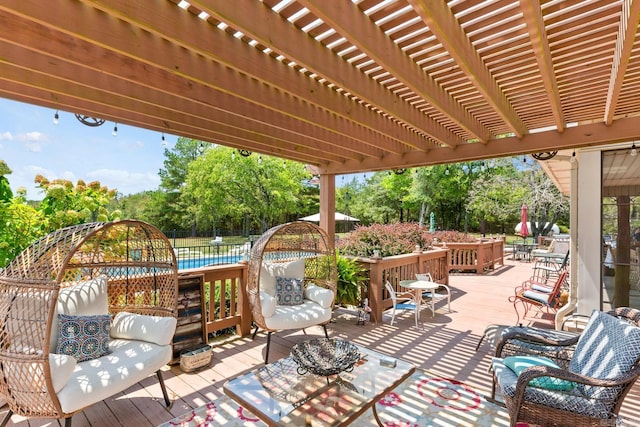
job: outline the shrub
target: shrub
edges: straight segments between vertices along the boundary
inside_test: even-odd
[[[373,255],[374,250],[379,250],[382,257],[397,255],[412,252],[418,244],[422,249],[429,249],[434,242],[472,242],[476,241],[475,237],[456,231],[443,231],[429,232],[427,227],[414,223],[395,223],[393,224],[376,224],[369,226],[360,226],[347,236],[338,241],[337,248],[341,254],[354,256],[369,257]]]

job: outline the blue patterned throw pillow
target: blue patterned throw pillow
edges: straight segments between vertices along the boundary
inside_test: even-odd
[[[278,305],[284,305],[288,306],[299,305],[303,303],[304,294],[303,279],[279,277],[276,277],[276,297]]]
[[[56,352],[62,354],[73,356],[79,362],[94,359],[111,353],[108,347],[111,315],[74,316],[62,314],[58,314],[59,327],[58,332],[58,340]]]

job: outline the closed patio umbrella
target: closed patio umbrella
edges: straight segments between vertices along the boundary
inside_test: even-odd
[[[524,238],[525,238],[530,234],[528,229],[527,218],[527,206],[523,203],[521,210],[521,222],[520,235]]]

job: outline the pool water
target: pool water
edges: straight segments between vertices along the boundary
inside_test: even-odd
[[[216,255],[218,256],[213,256],[193,258],[188,258],[178,259],[178,270],[197,268],[212,265],[216,265],[236,263],[241,260],[242,256],[240,255]]]

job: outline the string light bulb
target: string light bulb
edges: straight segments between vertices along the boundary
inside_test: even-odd
[[[576,154],[575,150],[574,150],[570,159],[571,164],[576,162]]]
[[[59,113],[57,109],[54,115],[53,122],[54,125],[58,125],[59,123]]]
[[[162,140],[162,146],[165,147],[168,145],[166,141],[164,133],[162,133],[161,142]]]
[[[114,127],[112,133],[112,134],[115,138],[118,134],[118,130],[117,123],[114,123]]]
[[[633,141],[630,153],[631,156],[634,157],[638,155],[637,150],[635,145],[635,141],[634,143]]]
[[[447,175],[448,176],[450,172],[448,166],[447,166],[444,172],[446,176]]]

